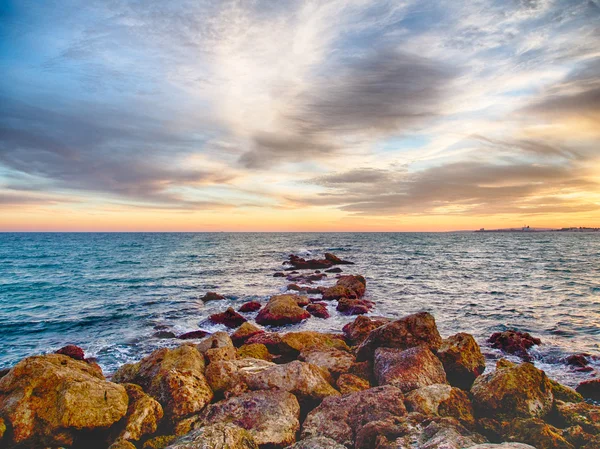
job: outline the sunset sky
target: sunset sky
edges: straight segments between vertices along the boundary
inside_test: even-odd
[[[247,231],[403,231],[455,230],[529,225],[539,227],[600,226],[600,1],[523,0],[299,1],[30,0],[0,1],[0,230]]]

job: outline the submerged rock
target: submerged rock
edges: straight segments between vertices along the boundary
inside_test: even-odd
[[[69,446],[73,443],[75,432],[83,430],[106,429],[124,417],[127,412],[129,399],[125,388],[121,385],[106,381],[98,371],[86,363],[61,354],[50,354],[42,356],[35,356],[26,358],[13,367],[6,376],[0,379],[0,414],[6,421],[10,429],[13,443],[31,447],[62,446]]]
[[[392,348],[379,348],[375,351],[374,364],[374,373],[379,385],[391,384],[399,388],[405,393],[409,391],[424,387],[429,385],[446,383],[446,376],[441,362],[431,351],[427,346],[419,346],[403,350]]]
[[[295,442],[296,434],[300,427],[299,419],[300,409],[296,396],[283,391],[253,391],[208,406],[199,416],[195,426],[199,427],[222,423],[230,423],[247,430],[259,446],[282,448]]]
[[[277,295],[272,297],[266,305],[261,309],[256,318],[256,323],[264,325],[275,325],[275,326],[298,323],[310,317],[310,313],[299,306],[295,296],[297,295]]]
[[[248,320],[238,313],[231,307],[230,307],[224,312],[211,315],[209,318],[213,323],[222,324],[230,328],[236,328],[240,326]]]
[[[195,330],[197,331],[192,331],[184,333],[177,337],[179,339],[187,340],[188,339],[197,339],[204,338],[209,333],[203,330]]]
[[[391,319],[383,317],[374,317],[358,316],[354,321],[345,325],[342,330],[347,339],[355,345],[361,344],[367,337],[371,331],[383,325],[391,322]]]
[[[491,335],[488,341],[493,348],[499,349],[506,353],[517,355],[526,361],[531,361],[531,357],[528,352],[528,349],[535,345],[541,345],[541,340],[532,336],[526,332],[507,330],[509,331],[497,332]]]
[[[204,302],[220,300],[224,300],[227,298],[226,297],[215,292],[208,292],[200,299]]]
[[[426,312],[420,312],[389,323],[372,330],[362,344],[358,347],[356,355],[358,361],[371,359],[376,349],[380,347],[406,349],[421,345],[425,345],[436,351],[442,344],[442,339],[438,332],[435,320],[432,315]]]
[[[459,333],[444,340],[437,353],[437,355],[442,362],[449,383],[454,386],[461,388],[468,391],[476,378],[484,372],[485,368],[485,359],[482,354],[479,346],[471,334],[463,333]]]
[[[553,403],[552,387],[545,373],[526,362],[517,365],[503,360],[498,362],[496,371],[479,377],[475,381],[471,389],[475,409],[479,416],[500,419],[527,418],[544,417],[550,410]]]
[[[67,345],[54,352],[57,354],[60,354],[68,356],[76,360],[84,360],[85,358],[84,350],[76,345]]]
[[[312,316],[325,319],[329,318],[330,316],[328,311],[326,305],[325,305],[321,303],[312,303],[307,306],[306,309]]]
[[[258,449],[258,446],[250,432],[234,424],[228,423],[216,423],[193,431],[168,446],[168,449]]]
[[[327,273],[340,273],[344,271],[341,268],[337,267],[333,268],[331,268],[324,271]]]

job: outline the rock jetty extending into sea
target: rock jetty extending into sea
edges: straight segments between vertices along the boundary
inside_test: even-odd
[[[485,360],[475,339],[465,332],[442,338],[432,315],[424,311],[398,319],[365,315],[374,307],[373,301],[364,298],[368,281],[361,275],[346,275],[338,266],[352,263],[326,253],[323,259],[309,259],[291,255],[283,271],[273,274],[290,282],[287,293],[274,295],[264,304],[258,301],[241,304],[237,311],[230,307],[210,317],[211,321],[225,325],[230,331],[211,334],[198,329],[182,335],[180,347],[158,349],[135,363],[124,364],[108,380],[95,360],[86,359],[84,350],[71,344],[53,353],[28,357],[0,374],[0,447],[4,448],[199,449],[410,449],[600,449],[600,407],[590,402],[599,399],[600,380],[589,380],[575,390],[555,382],[531,363],[527,349],[542,342],[528,334],[512,331],[491,335],[491,345],[525,360],[519,364],[500,358],[494,371],[485,373]],[[337,333],[285,332],[279,327],[311,319],[327,319],[332,301],[339,313],[358,316]],[[585,370],[588,354],[572,355],[572,365]],[[221,301],[225,297],[209,291],[203,301]],[[335,283],[314,286],[329,275]]]

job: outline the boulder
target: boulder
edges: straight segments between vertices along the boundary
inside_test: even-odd
[[[335,285],[324,289],[322,293],[322,300],[327,301],[339,300],[343,298],[349,298],[356,299],[356,293],[349,288],[345,286],[341,285]]]
[[[475,422],[472,405],[467,394],[461,389],[445,384],[434,384],[414,390],[407,394],[405,400],[405,405],[408,411],[413,412],[417,412],[426,415],[432,416],[450,417],[456,419],[463,425],[468,428],[474,428]]]
[[[473,403],[478,416],[500,419],[527,418],[544,417],[550,410],[553,403],[553,395],[551,385],[545,373],[526,362],[518,365],[502,360],[497,363],[496,371],[479,377],[475,381],[471,389],[471,393],[473,397]]]
[[[231,307],[230,307],[224,312],[210,315],[208,319],[214,323],[222,324],[230,328],[236,328],[248,320],[238,313]]]
[[[387,385],[341,396],[331,396],[324,399],[321,404],[308,414],[303,424],[302,431],[302,439],[313,437],[328,437],[343,445],[350,447],[354,446],[355,436],[367,423],[405,415],[406,411],[403,401],[404,397],[400,389]]]
[[[292,445],[287,447],[286,449],[347,449],[346,446],[340,445],[336,441],[329,438],[323,437],[312,437],[300,441]]]
[[[192,331],[184,333],[177,337],[179,339],[187,340],[188,339],[198,339],[206,337],[209,333],[203,330],[194,330],[196,331]]]
[[[251,301],[243,304],[238,310],[240,312],[253,312],[257,311],[262,307],[260,303],[256,301]]]
[[[246,344],[262,344],[266,346],[270,354],[274,355],[274,360],[278,363],[286,363],[296,359],[301,351],[293,348],[282,340],[281,334],[276,333],[267,332],[255,335],[246,340]]]
[[[346,315],[359,315],[369,313],[374,306],[373,302],[368,300],[360,299],[340,298],[337,305],[336,310]]]
[[[333,268],[331,268],[324,271],[327,273],[340,273],[344,271],[341,268],[337,267]]]
[[[508,427],[508,431],[505,438],[509,441],[519,442],[531,445],[538,449],[574,449],[574,446],[564,438],[560,429],[550,425],[538,418],[530,418],[526,419],[516,419],[511,422]]]
[[[358,316],[354,321],[345,325],[342,330],[347,339],[353,344],[357,345],[363,342],[371,331],[383,325],[391,322],[391,319],[383,317],[374,317]]]
[[[154,433],[157,429],[159,423],[163,416],[163,410],[161,406],[155,399],[144,393],[140,386],[133,384],[123,384],[126,390],[129,398],[129,403],[127,413],[125,417],[124,422],[120,423],[117,439],[138,441],[144,436]]]
[[[214,348],[208,349],[204,354],[205,358],[209,364],[224,360],[233,360],[238,358],[237,351],[235,347],[226,346],[228,347]]]
[[[152,337],[160,339],[166,339],[177,338],[176,334],[174,332],[170,331],[163,330],[159,330],[152,335]]]
[[[296,295],[278,295],[271,298],[267,304],[261,309],[256,318],[256,323],[264,325],[273,325],[277,326],[298,323],[310,317],[310,313],[299,306],[295,297]]]
[[[526,332],[509,330],[507,331],[493,333],[488,340],[492,347],[501,350],[506,353],[516,355],[527,361],[531,361],[531,357],[528,352],[528,349],[535,345],[541,345],[541,340],[532,336]]]
[[[342,395],[359,391],[363,391],[371,388],[370,383],[366,380],[362,378],[355,375],[351,374],[344,373],[339,376],[336,382],[336,386]]]
[[[434,317],[430,314],[426,312],[422,312],[413,314],[374,329],[357,349],[357,360],[360,361],[371,359],[376,349],[380,347],[406,349],[421,345],[425,345],[434,350],[438,350],[442,343],[442,339],[438,332]]]
[[[600,401],[600,379],[593,379],[586,381],[582,382],[577,386],[576,391],[580,394],[585,398],[597,401]]]
[[[430,385],[437,384],[446,383],[446,376],[441,362],[431,351],[427,346],[419,346],[404,350],[392,348],[379,348],[375,351],[374,364],[374,373],[379,385],[391,384],[406,392]]]
[[[285,273],[283,272],[275,272],[273,275],[273,277],[285,277]]]
[[[478,444],[474,446],[471,446],[467,449],[536,449],[536,448],[527,444],[519,443],[509,443],[505,442],[505,443],[496,444],[488,443]]]
[[[239,394],[248,391],[247,378],[253,373],[265,370],[276,365],[270,362],[264,360],[249,358],[242,359],[216,362],[209,365],[206,370],[205,374],[208,383],[215,394]]]
[[[289,263],[293,269],[318,269],[329,268],[334,264],[330,261],[325,259],[311,259],[307,260],[301,257],[294,255],[289,255]]]
[[[573,389],[567,386],[565,386],[556,381],[552,379],[549,379],[554,399],[566,402],[574,402],[574,403],[583,401],[583,397]]]
[[[282,334],[281,339],[283,343],[284,343],[293,349],[300,352],[307,352],[312,350],[328,348],[334,348],[346,351],[349,351],[350,349],[345,342],[339,335],[335,334],[322,333],[313,331],[302,331],[298,332],[291,332]]]
[[[475,379],[485,371],[485,359],[481,351],[479,346],[471,334],[463,333],[459,333],[444,340],[437,353],[437,355],[442,362],[447,376],[448,382],[452,385],[466,390],[470,389]]]
[[[347,373],[355,375],[364,379],[370,382],[376,382],[373,373],[373,364],[372,359],[368,361],[358,362],[353,363],[349,369]]]
[[[328,371],[335,379],[341,374],[347,372],[355,361],[355,357],[350,353],[333,347],[327,348],[317,348],[301,352],[300,359],[311,364],[315,365]]]
[[[248,322],[245,322],[232,334],[231,339],[235,346],[240,346],[244,344],[251,337],[258,334],[264,333],[264,331],[253,324]]]
[[[76,345],[67,345],[55,351],[56,354],[60,354],[68,356],[76,360],[84,360],[85,358],[84,350]]]
[[[112,443],[108,448],[109,449],[136,449],[135,445],[129,441],[123,439],[119,439]]]
[[[565,362],[569,365],[578,368],[586,368],[589,364],[589,362],[588,358],[591,354],[583,353],[577,353],[579,354],[575,354],[568,356],[565,360]]]
[[[321,303],[312,303],[307,306],[306,309],[311,315],[315,317],[320,318],[326,319],[330,317],[329,313],[325,304]]]
[[[174,442],[178,437],[177,435],[163,435],[151,438],[144,442],[142,449],[164,449],[170,444]]]
[[[591,434],[600,434],[600,406],[598,406],[582,402],[580,403],[572,403],[559,401],[555,401],[555,412],[557,420],[561,427],[580,426],[587,432]]]
[[[208,349],[231,346],[232,347],[234,346],[232,340],[227,332],[216,332],[203,340],[196,345],[196,349],[201,353],[205,353]]]
[[[337,256],[331,253],[325,253],[324,256],[325,259],[331,262],[335,265],[339,265],[343,264],[348,265],[352,265],[355,263],[348,261],[346,261],[341,259]]]
[[[253,391],[209,405],[199,416],[198,427],[222,423],[230,423],[247,430],[252,436],[257,444],[262,447],[283,448],[295,442],[296,434],[300,427],[299,419],[300,409],[296,396],[283,391]]]
[[[366,280],[363,276],[357,275],[347,275],[345,276],[340,276],[337,281],[336,285],[345,287],[354,293],[354,298],[360,298],[365,295],[366,287]]]
[[[50,354],[46,355],[29,357],[16,364],[0,381],[0,413],[10,428],[13,443],[29,447],[72,445],[75,432],[85,430],[106,429],[124,417],[127,412],[129,400],[124,386],[106,381],[98,371],[86,363],[61,354]]]
[[[204,302],[219,300],[226,300],[225,296],[219,294],[215,292],[208,292],[200,299]]]
[[[252,358],[265,360],[272,361],[273,357],[269,352],[267,348],[264,344],[257,343],[253,344],[249,344],[243,345],[237,349],[238,358]]]
[[[250,432],[234,424],[228,423],[216,423],[195,430],[177,440],[173,444],[169,445],[167,449],[258,449],[258,446]]]

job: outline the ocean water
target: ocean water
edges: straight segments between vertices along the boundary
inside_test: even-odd
[[[252,299],[264,302],[272,295],[285,291],[287,280],[272,277],[290,253],[317,257],[327,250],[357,264],[341,268],[347,273],[363,274],[367,280],[367,297],[377,303],[372,315],[399,317],[421,310],[433,312],[443,337],[462,331],[474,334],[492,365],[501,354],[485,345],[490,333],[511,328],[529,332],[542,339],[544,344],[532,351],[536,365],[546,370],[550,376],[572,386],[595,374],[574,372],[564,362],[564,357],[577,351],[600,355],[600,234],[570,233],[98,233],[0,233],[0,367],[9,367],[26,356],[55,350],[68,343],[80,345],[109,373],[123,363],[137,360],[158,347],[180,345],[181,340],[157,337],[159,329],[177,334],[201,328],[210,331],[226,329],[206,321],[209,315]],[[330,304],[331,319],[313,318],[285,330],[307,329],[339,332],[344,324],[355,318],[337,314],[334,303]],[[229,300],[204,303],[199,299],[210,289],[226,295]],[[333,274],[322,285],[334,283]]]

